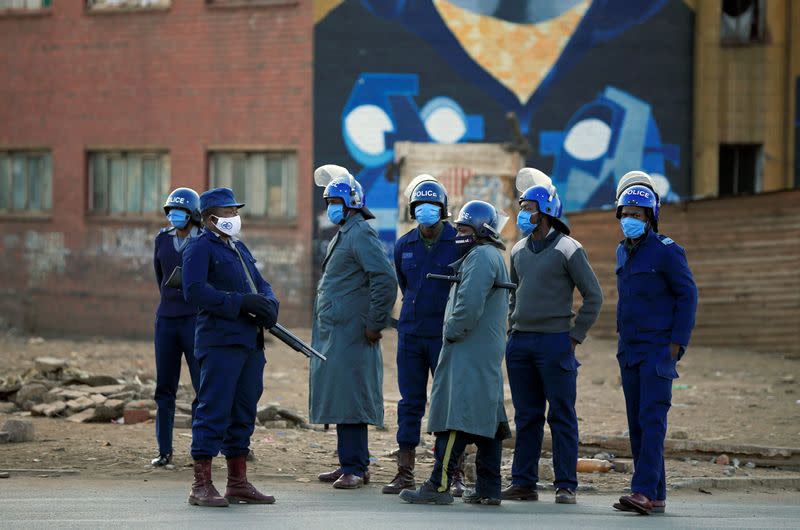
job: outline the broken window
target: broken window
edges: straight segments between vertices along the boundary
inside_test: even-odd
[[[169,158],[166,153],[152,152],[124,152],[110,151],[89,153],[89,203],[91,213],[110,215],[141,214],[160,212],[169,190],[170,173]]]
[[[763,156],[763,147],[759,144],[721,144],[719,153],[718,196],[729,196],[743,194],[752,194],[760,192],[762,188]]]
[[[49,212],[52,207],[52,166],[50,153],[38,151],[0,151],[0,212]]]
[[[87,7],[90,9],[126,9],[130,8],[134,9],[141,8],[168,8],[171,4],[171,0],[87,0]]]
[[[736,45],[763,42],[765,31],[765,0],[722,0],[720,37],[722,44],[731,44]]]
[[[47,8],[51,7],[52,0],[0,0],[0,10],[8,9],[29,10],[34,10]]]
[[[242,210],[243,215],[263,217],[276,220],[292,220],[296,218],[297,199],[296,154],[291,152],[235,152],[222,151],[209,153],[209,171],[211,187],[228,187],[233,189],[238,200],[246,204],[247,208]]]

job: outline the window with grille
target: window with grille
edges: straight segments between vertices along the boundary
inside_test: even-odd
[[[17,212],[49,212],[52,207],[52,166],[50,153],[41,151],[0,151],[0,212],[12,213]]]
[[[209,160],[210,187],[228,187],[233,189],[238,200],[247,205],[242,211],[242,215],[278,220],[292,220],[296,218],[297,199],[296,154],[289,152],[229,152],[210,152]]]
[[[138,215],[161,212],[164,200],[169,191],[170,173],[169,155],[163,152],[137,151],[121,152],[115,151],[89,153],[89,208],[92,213],[110,215]]]
[[[43,9],[51,7],[52,0],[0,0],[0,10],[8,9],[25,10],[34,10]]]

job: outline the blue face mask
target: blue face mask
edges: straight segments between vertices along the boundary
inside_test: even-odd
[[[327,208],[327,215],[330,221],[335,225],[339,225],[344,218],[344,206],[341,204],[329,204]]]
[[[431,227],[437,224],[441,217],[441,209],[438,205],[427,203],[423,203],[416,206],[414,210],[415,217],[419,224],[426,228]]]
[[[173,208],[169,212],[166,216],[168,220],[175,228],[182,229],[186,227],[188,223],[190,217],[188,213],[182,210]]]
[[[517,221],[517,225],[524,235],[528,235],[534,231],[537,227],[539,223],[531,223],[531,219],[532,213],[528,211],[524,210],[520,210],[518,214]]]
[[[626,237],[632,239],[636,239],[640,237],[645,233],[647,225],[645,222],[634,218],[627,217],[621,219],[620,223],[623,232]]]

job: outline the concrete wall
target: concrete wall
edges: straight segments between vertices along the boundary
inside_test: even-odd
[[[81,1],[58,2],[39,16],[0,16],[0,149],[36,146],[51,149],[53,169],[53,211],[44,216],[6,215],[1,218],[3,235],[0,239],[0,316],[37,333],[52,331],[137,335],[150,334],[157,297],[152,268],[152,238],[164,222],[162,216],[110,218],[88,215],[87,150],[100,147],[165,149],[170,155],[171,187],[188,186],[203,191],[208,186],[207,151],[216,147],[296,150],[299,176],[312,174],[312,5],[310,0],[240,8],[215,7],[207,2],[174,0],[169,10],[86,12]],[[311,181],[298,177],[298,217],[296,222],[280,224],[246,219],[243,234],[281,300],[282,321],[308,325],[311,299]]]

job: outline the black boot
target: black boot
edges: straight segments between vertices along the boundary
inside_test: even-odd
[[[464,481],[464,475],[465,453],[462,453],[452,474],[452,480],[451,489],[453,497],[462,497],[463,494],[466,488]]]
[[[400,492],[399,497],[407,503],[416,504],[425,504],[448,505],[453,503],[453,496],[447,491],[443,492],[439,492],[437,488],[428,481],[415,490],[407,489]]]

